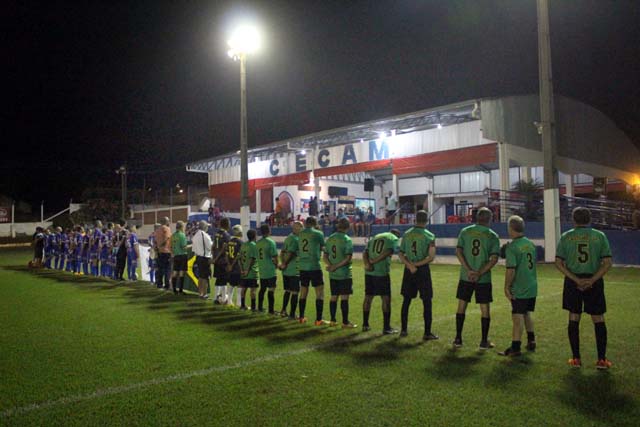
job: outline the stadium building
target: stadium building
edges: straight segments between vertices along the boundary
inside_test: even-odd
[[[391,220],[397,223],[411,223],[414,211],[424,209],[430,213],[432,226],[452,239],[462,225],[471,220],[474,209],[480,206],[489,206],[501,223],[515,211],[510,195],[516,181],[532,179],[543,182],[541,140],[538,130],[539,102],[538,96],[528,95],[473,100],[321,132],[249,148],[249,191],[251,198],[252,221],[266,219],[274,210],[276,196],[283,211],[293,217],[307,215],[310,197],[317,196],[321,212],[335,213],[341,207],[348,215],[358,208],[372,207],[382,222],[385,199],[390,190],[398,199],[402,211]],[[640,152],[630,139],[607,117],[593,107],[569,98],[555,95],[556,166],[559,172],[560,192],[571,206],[574,197],[632,191],[640,181]],[[187,164],[187,171],[208,174],[209,195],[231,218],[239,218],[240,198],[240,160],[239,151]],[[544,247],[544,234],[535,236],[540,247]],[[454,223],[454,227],[444,233],[442,226]]]

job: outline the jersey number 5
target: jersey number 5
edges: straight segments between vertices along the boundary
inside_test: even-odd
[[[578,258],[578,262],[582,263],[583,264],[588,262],[589,260],[588,244],[586,243],[579,243],[577,246],[577,250],[579,255]]]

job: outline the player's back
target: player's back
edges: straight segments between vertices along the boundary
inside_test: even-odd
[[[401,246],[401,250],[411,262],[417,262],[422,260],[428,256],[430,246],[435,242],[435,238],[434,234],[422,227],[415,226],[405,232],[402,238]]]
[[[273,257],[277,256],[277,252],[275,242],[269,237],[265,237],[256,242],[256,248],[258,252],[258,257],[257,259],[259,272],[262,279],[268,279],[276,276],[276,266],[273,262]]]
[[[599,269],[602,258],[611,257],[611,251],[607,237],[601,231],[588,227],[577,227],[564,233],[561,237],[558,247],[556,256],[563,259],[568,269],[576,274],[593,274]]]
[[[513,283],[514,294],[516,298],[531,298],[537,296],[537,273],[536,264],[537,252],[535,246],[527,237],[524,236],[513,239],[508,245],[506,251],[506,268],[515,268],[515,275]]]
[[[371,239],[369,241],[367,247],[367,253],[370,261],[371,260],[375,259],[387,250],[394,251],[399,238],[391,232],[384,232],[376,235]],[[366,275],[383,276],[389,274],[391,262],[391,257],[387,257],[386,259],[373,265],[373,271],[366,271]]]
[[[298,253],[300,270],[305,271],[320,270],[320,265],[321,249],[324,244],[324,234],[320,231],[311,227],[305,227],[299,234],[299,251]]]
[[[346,233],[340,232],[334,232],[327,240],[325,244],[325,251],[330,260],[331,264],[338,264],[344,260],[349,256],[353,254],[353,246],[351,238]],[[330,277],[333,279],[342,279],[351,278],[351,274],[352,266],[350,262],[348,264],[330,273]]]

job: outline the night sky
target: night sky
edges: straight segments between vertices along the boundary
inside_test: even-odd
[[[123,162],[136,171],[168,170],[165,174],[147,174],[150,183],[167,186],[186,181],[206,183],[205,175],[185,174],[185,163],[235,150],[239,144],[239,66],[226,56],[229,28],[242,17],[256,18],[266,33],[265,48],[248,62],[249,147],[295,136],[473,98],[530,93],[538,91],[536,16],[535,0],[275,1],[133,1],[57,1],[3,3],[2,27],[4,50],[2,137],[0,194],[38,203],[43,198],[48,206],[63,206],[87,186],[117,186],[119,182],[114,170]],[[555,91],[592,105],[610,116],[640,147],[640,3],[635,0],[550,0],[553,66]],[[131,176],[133,186],[143,178],[139,174]]]

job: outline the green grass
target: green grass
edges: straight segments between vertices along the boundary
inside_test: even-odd
[[[570,353],[566,336],[566,313],[561,310],[561,276],[550,266],[539,266],[540,292],[535,316],[539,350],[516,360],[504,360],[494,352],[476,353],[480,327],[478,307],[471,305],[467,314],[464,349],[452,353],[449,344],[455,329],[455,287],[458,270],[455,266],[434,265],[434,331],[441,336],[441,341],[422,343],[421,308],[417,300],[412,307],[409,338],[381,335],[380,301],[375,301],[372,313],[373,332],[365,333],[291,323],[286,320],[219,307],[190,296],[177,297],[157,290],[142,282],[125,285],[49,271],[31,272],[22,267],[30,255],[26,250],[1,250],[0,259],[0,425],[348,425],[637,425],[640,414],[640,371],[637,366],[640,337],[637,312],[639,269],[615,269],[607,276],[609,355],[615,366],[608,372],[595,371],[595,345],[591,321],[585,318],[581,325],[584,368],[572,371],[565,363]],[[510,310],[500,291],[505,269],[496,266],[491,336],[500,351],[510,343]],[[363,282],[361,264],[356,262],[351,314],[354,321],[360,324]],[[399,327],[401,265],[394,264],[391,278],[394,287],[393,324]],[[278,284],[276,308],[280,306],[282,284]],[[308,314],[316,313],[310,297]],[[218,366],[223,370],[196,372]],[[28,408],[15,414],[15,408]]]

